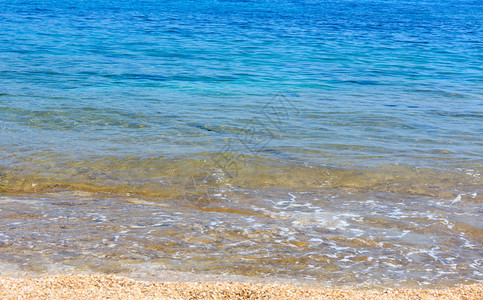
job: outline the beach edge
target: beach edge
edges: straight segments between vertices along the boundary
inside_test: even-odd
[[[483,284],[479,283],[440,289],[408,289],[404,288],[390,289],[371,289],[309,288],[285,284],[267,284],[236,282],[155,282],[139,281],[126,277],[114,275],[92,275],[79,274],[75,275],[60,275],[20,278],[0,277],[0,298],[5,299],[141,299],[483,299]]]

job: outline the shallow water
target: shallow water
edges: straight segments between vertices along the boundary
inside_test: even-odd
[[[162,270],[303,280],[325,285],[441,285],[482,281],[483,233],[481,195],[483,79],[481,48],[481,4],[476,1],[444,1],[437,4],[421,1],[345,1],[331,2],[254,1],[142,1],[128,5],[117,1],[51,1],[39,3],[32,1],[0,3],[0,273],[6,274],[13,264],[19,272],[52,273],[68,271],[115,273],[129,275],[154,274]]]

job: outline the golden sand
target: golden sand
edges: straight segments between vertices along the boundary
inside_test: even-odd
[[[25,278],[21,279],[5,278],[0,278],[0,299],[483,299],[483,284],[475,284],[440,290],[420,289],[351,290],[333,289],[313,289],[284,285],[223,282],[207,282],[203,283],[185,282],[148,282],[136,281],[125,277],[105,275],[59,275],[37,278]]]

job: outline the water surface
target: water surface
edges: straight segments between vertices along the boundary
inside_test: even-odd
[[[483,89],[481,5],[478,1],[340,1],[334,2],[300,1],[139,1],[130,4],[119,1],[25,1],[0,1],[0,266],[4,275],[13,264],[18,272],[50,273],[63,272],[99,272],[131,275],[167,271],[305,280],[322,285],[434,286],[482,281],[483,235],[481,192]]]

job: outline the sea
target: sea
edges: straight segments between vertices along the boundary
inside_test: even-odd
[[[152,281],[171,273],[168,279],[233,278],[255,282],[292,282],[334,287],[432,287],[483,282],[483,188],[481,174],[483,163],[483,2],[476,0],[175,0],[102,1],[98,0],[0,0],[0,276],[34,276],[71,273],[118,274]]]

